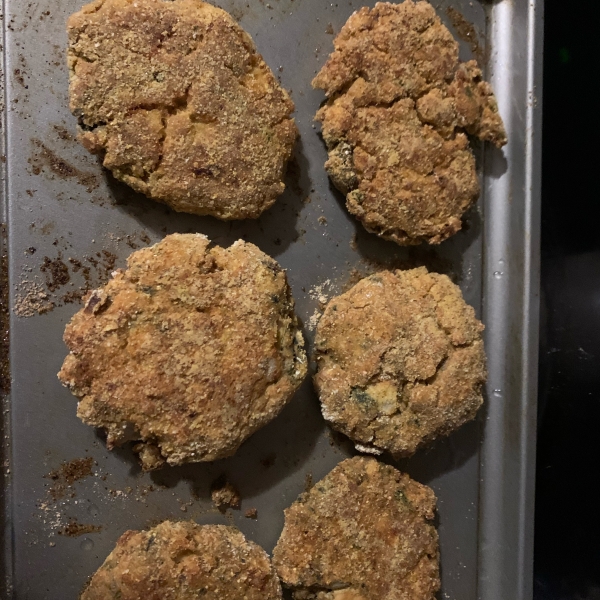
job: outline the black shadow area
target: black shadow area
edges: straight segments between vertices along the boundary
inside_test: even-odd
[[[600,21],[600,5],[595,2],[566,3],[556,0],[547,0],[545,4],[544,99],[542,213],[542,303],[539,386],[535,529],[534,596],[536,600],[594,600],[600,598],[600,514],[597,509],[596,490],[600,488],[600,443],[598,432],[600,417],[600,238],[597,223],[597,156],[596,141],[600,132],[596,87],[589,79],[597,70],[597,58],[600,54],[600,37],[597,32]]]

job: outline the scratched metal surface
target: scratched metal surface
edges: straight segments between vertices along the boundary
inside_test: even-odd
[[[477,420],[398,466],[437,492],[442,562],[442,598],[454,600],[526,598],[530,595],[532,490],[528,475],[533,463],[537,313],[537,239],[539,226],[538,163],[540,29],[541,17],[535,3],[507,0],[484,5],[461,0],[433,2],[452,30],[446,9],[452,5],[475,26],[511,141],[504,151],[478,147],[477,156],[484,192],[477,207],[468,213],[464,230],[438,247],[403,249],[367,233],[345,210],[341,196],[333,190],[322,167],[327,154],[311,119],[324,97],[308,85],[332,48],[332,37],[361,1],[274,0],[270,3],[218,0],[253,37],[260,51],[293,96],[300,138],[284,195],[258,221],[229,223],[175,213],[138,195],[113,179],[75,142],[75,120],[68,111],[65,20],[83,4],[78,0],[4,0],[2,11],[6,108],[2,128],[6,172],[2,190],[10,256],[12,390],[4,413],[3,432],[7,440],[2,489],[5,598],[73,600],[125,530],[146,527],[166,518],[189,518],[201,523],[232,523],[270,552],[283,525],[283,511],[307,485],[307,477],[315,482],[352,451],[347,444],[329,435],[309,380],[280,416],[248,441],[232,459],[142,474],[129,448],[107,453],[100,435],[75,418],[75,399],[55,379],[66,352],[61,331],[80,304],[68,302],[70,292],[101,282],[114,266],[121,266],[133,248],[156,242],[170,232],[202,232],[223,246],[243,237],[256,244],[286,267],[309,343],[313,336],[310,326],[320,295],[330,296],[343,288],[353,269],[366,273],[370,261],[392,265],[426,264],[430,269],[448,273],[460,284],[466,299],[486,321],[491,370],[486,405]],[[94,475],[75,483],[64,498],[52,499],[48,473],[65,461],[92,456]],[[210,482],[224,472],[243,494],[242,509],[222,516],[210,506]],[[24,294],[41,292],[57,306],[45,314],[22,318],[14,312]],[[102,529],[76,537],[59,534],[71,520]],[[472,45],[461,43],[461,58],[472,57]],[[247,508],[258,509],[257,521],[243,517]]]

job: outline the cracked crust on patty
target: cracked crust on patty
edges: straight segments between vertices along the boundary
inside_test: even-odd
[[[166,521],[147,531],[128,531],[121,536],[113,550],[95,574],[80,596],[80,600],[195,600],[199,598],[226,600],[280,600],[282,596],[280,583],[267,555],[262,548],[246,539],[236,528],[219,525],[198,525],[192,522],[176,522]]]
[[[447,276],[429,272],[422,267],[413,270],[383,271],[363,279],[347,292],[330,300],[317,328],[315,344],[318,371],[314,379],[325,419],[354,441],[358,450],[379,454],[386,450],[397,458],[411,455],[421,446],[442,435],[446,435],[474,417],[483,401],[482,386],[486,379],[486,358],[481,334],[484,328],[471,307],[465,303],[460,290]]]
[[[330,155],[325,167],[335,186],[346,195],[347,209],[360,220],[368,231],[402,245],[423,243],[438,244],[461,229],[461,216],[480,194],[474,160],[466,133],[500,147],[506,143],[506,134],[491,87],[485,80],[475,60],[459,63],[457,43],[428,2],[407,0],[403,4],[377,3],[373,9],[362,8],[351,16],[334,41],[335,50],[312,83],[313,87],[325,90],[328,101],[316,114]]]
[[[291,117],[294,105],[258,52],[251,38],[225,11],[199,0],[96,0],[71,16],[68,22],[70,85],[70,109],[79,120],[81,142],[89,151],[102,155],[104,166],[134,189],[179,211],[228,219],[257,218],[284,190],[283,175],[297,135],[297,128]]]
[[[433,523],[436,499],[431,489],[414,481],[407,475],[372,458],[356,457],[342,462],[308,492],[302,495],[285,513],[284,529],[273,553],[273,563],[283,584],[294,589],[294,600],[433,600],[440,586],[438,536]]]
[[[106,429],[108,449],[133,439],[142,441],[135,448],[145,469],[159,468],[165,460],[171,465],[220,459],[232,455],[246,438],[275,417],[287,403],[306,375],[306,359],[303,341],[286,275],[277,262],[249,243],[239,241],[226,249],[217,246],[209,248],[209,239],[199,234],[172,234],[154,246],[138,250],[128,258],[128,269],[115,271],[111,282],[85,297],[85,307],[76,314],[67,326],[63,337],[70,351],[57,377],[79,398],[78,416],[89,425]]]

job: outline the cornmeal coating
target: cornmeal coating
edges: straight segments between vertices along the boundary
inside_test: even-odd
[[[348,210],[361,221],[367,230],[401,245],[426,243],[437,244],[460,230],[462,213],[478,198],[479,190],[474,158],[466,133],[500,147],[506,143],[506,134],[491,87],[484,81],[476,61],[459,62],[457,43],[428,2],[407,0],[401,4],[377,3],[373,9],[361,8],[350,17],[334,41],[335,50],[312,83],[313,87],[325,90],[328,101],[316,114],[330,155],[325,167],[334,184],[346,197]]]
[[[127,270],[117,270],[108,284],[85,297],[85,307],[76,314],[67,326],[63,337],[70,351],[57,377],[80,399],[77,414],[86,424],[106,429],[108,449],[130,440],[141,440],[136,449],[146,470],[161,466],[165,460],[171,465],[214,460],[232,455],[245,439],[276,416],[292,396],[307,373],[304,346],[286,276],[277,262],[249,243],[238,241],[228,248],[210,247],[208,238],[198,234],[172,234],[154,246],[138,250],[129,257]]]
[[[440,589],[438,535],[433,523],[436,499],[431,489],[414,481],[407,475],[372,458],[356,457],[342,462],[308,492],[304,494],[286,511],[284,528],[273,554],[273,563],[283,584],[294,589],[294,600],[434,600],[436,592]]]
[[[280,600],[282,596],[280,583],[267,555],[262,548],[249,541],[236,528],[219,525],[198,525],[192,522],[176,522],[166,521],[147,531],[128,531],[121,536],[114,549],[93,577],[81,595],[79,600],[196,600],[201,597],[210,600]]]
[[[70,107],[80,124],[80,140],[89,151],[102,155],[104,165],[114,176],[134,189],[179,211],[228,219],[256,218],[275,201],[285,188],[282,178],[297,135],[297,128],[291,117],[294,105],[258,52],[251,38],[225,11],[198,0],[95,0],[71,16],[68,22],[70,85]]]
[[[358,450],[378,454],[387,450],[397,458],[411,455],[421,446],[441,435],[447,434],[473,418],[483,401],[482,386],[486,379],[486,358],[481,334],[484,328],[475,316],[473,308],[466,304],[459,289],[447,276],[429,272],[422,267],[412,270],[384,271],[363,279],[347,292],[330,300],[317,327],[315,345],[318,370],[314,380],[321,401],[324,418],[354,441]]]

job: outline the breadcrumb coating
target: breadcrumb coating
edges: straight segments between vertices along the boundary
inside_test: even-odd
[[[480,194],[473,156],[467,134],[500,146],[506,143],[506,134],[491,87],[485,80],[475,60],[459,63],[457,43],[428,2],[407,0],[401,4],[377,3],[373,9],[363,7],[351,16],[334,41],[335,50],[311,84],[325,91],[328,101],[316,114],[330,155],[325,166],[335,186],[346,195],[347,208],[371,232],[402,245],[423,243],[438,244],[461,229],[461,216]]]
[[[89,425],[106,429],[109,449],[130,440],[140,440],[135,449],[146,470],[169,464],[214,460],[232,455],[246,438],[275,417],[287,403],[306,375],[304,343],[294,311],[294,304],[284,271],[277,262],[249,243],[239,241],[226,249],[216,246],[209,249],[209,239],[199,234],[172,234],[154,246],[138,250],[129,257],[127,270],[118,270],[106,286],[87,295],[84,306],[65,328],[64,340],[70,350],[58,377],[79,399],[78,416]]]
[[[176,522],[166,521],[147,531],[128,531],[121,536],[115,548],[92,578],[79,600],[196,600],[200,598],[227,600],[280,600],[282,596],[280,583],[267,555],[260,547],[249,541],[235,528],[218,525],[200,526],[192,522]]]
[[[481,334],[484,326],[475,318],[474,309],[466,304],[459,289],[447,276],[429,272],[423,267],[412,270],[384,271],[363,279],[347,292],[330,300],[318,325],[315,343],[318,370],[315,380],[325,419],[355,442],[357,449],[377,454],[387,451],[396,457],[410,456],[420,447],[441,435],[446,435],[473,418],[483,401],[482,386],[486,379],[486,359]]]
[[[273,563],[283,584],[293,589],[294,600],[433,600],[440,586],[438,536],[433,523],[436,499],[431,489],[414,481],[408,476],[372,458],[356,457],[342,462],[308,492],[304,494],[286,511],[284,528],[273,554]]]
[[[297,135],[297,128],[291,117],[294,105],[258,52],[251,38],[225,11],[199,0],[96,0],[71,16],[68,22],[71,112],[79,118],[81,143],[90,151],[101,155],[106,168],[134,189],[179,211],[228,219],[257,218],[284,190],[283,175]]]

